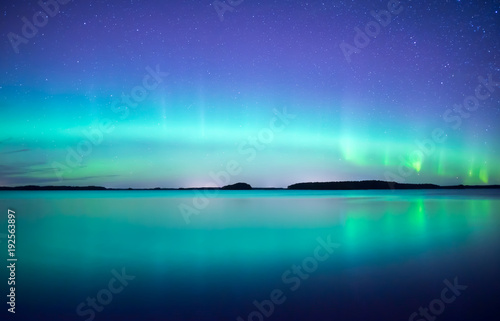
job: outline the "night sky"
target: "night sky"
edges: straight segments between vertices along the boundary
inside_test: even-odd
[[[0,185],[97,185],[109,187],[179,187],[214,186],[242,181],[259,187],[284,187],[295,182],[378,179],[410,183],[463,184],[500,184],[500,0],[490,1],[259,1],[187,1],[48,1],[44,11],[37,1],[5,1],[1,3],[0,118]]]

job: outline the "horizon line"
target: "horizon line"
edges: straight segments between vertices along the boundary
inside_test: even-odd
[[[444,189],[448,188],[452,189],[463,188],[500,188],[500,184],[464,185],[466,184],[448,185],[441,185],[430,183],[401,183],[394,181],[372,180],[362,180],[360,181],[335,181],[313,182],[304,182],[294,183],[285,187],[254,187],[247,183],[243,182],[239,182],[222,186],[210,187],[205,186],[189,187],[130,187],[109,187],[98,185],[35,185],[31,184],[27,185],[9,186],[0,186],[0,190],[7,190],[11,189],[18,190],[26,189],[30,188],[35,189],[52,189],[56,190],[61,189],[84,189],[107,190],[231,190],[232,187],[243,184],[248,186],[250,188],[234,188],[240,190],[254,190],[272,189],[287,190],[318,190],[309,185],[309,188],[289,188],[299,185],[343,184],[352,183],[360,185],[364,183],[367,185],[376,183],[381,184],[387,184],[387,188],[374,188],[372,185],[372,188],[343,188],[330,189],[331,190],[375,189],[395,189],[394,186],[397,185],[401,187],[416,187],[413,189],[430,189],[424,186],[436,189],[440,188]],[[330,188],[321,188],[328,191]]]

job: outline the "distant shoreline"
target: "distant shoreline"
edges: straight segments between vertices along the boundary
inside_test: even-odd
[[[119,191],[134,190],[132,191],[145,190],[151,191],[160,190],[171,190],[175,191],[190,190],[394,190],[392,189],[401,190],[446,189],[500,189],[500,185],[461,185],[443,186],[432,184],[406,184],[394,182],[368,180],[370,181],[352,181],[330,182],[309,182],[293,184],[285,188],[273,187],[266,188],[252,187],[248,184],[244,183],[238,183],[221,187],[203,187],[181,188],[108,188],[100,186],[42,186],[32,185],[12,187],[4,186],[0,186],[0,191],[10,190],[17,191],[59,191],[63,190],[90,191]]]

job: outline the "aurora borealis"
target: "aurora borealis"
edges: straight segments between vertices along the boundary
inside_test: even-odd
[[[212,174],[227,170],[228,162],[239,167],[230,182],[242,181],[258,187],[283,187],[297,182],[378,179],[411,183],[460,184],[500,184],[500,36],[500,1],[337,1],[103,1],[43,1],[2,1],[0,82],[0,186],[37,185],[99,185],[109,187],[176,187],[217,186]],[[403,10],[387,18],[388,3]],[[346,58],[342,43],[355,48],[362,46]],[[47,7],[47,14],[36,14]]]

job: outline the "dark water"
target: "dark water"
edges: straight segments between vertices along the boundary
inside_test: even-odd
[[[207,199],[195,199],[195,191],[136,191],[0,192],[1,210],[5,212],[0,223],[0,232],[7,232],[7,209],[15,210],[16,217],[16,314],[7,313],[7,303],[0,314],[2,320],[309,320],[497,320],[500,296],[500,191],[425,190],[421,191],[225,191]],[[0,234],[2,258],[7,266],[7,234]],[[1,270],[1,291],[7,296],[8,269]],[[192,207],[194,214],[183,216],[179,208],[181,204]],[[94,307],[91,300],[97,296]]]

